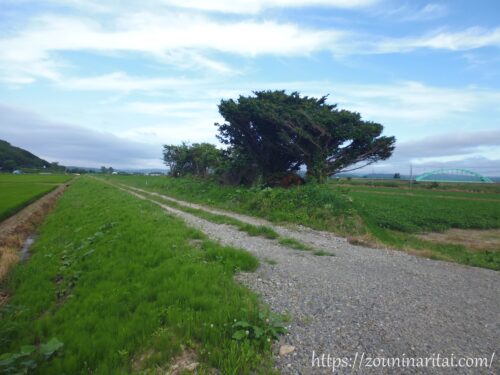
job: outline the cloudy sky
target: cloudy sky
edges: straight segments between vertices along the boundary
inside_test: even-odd
[[[383,123],[386,134],[397,136],[397,150],[393,158],[370,169],[407,173],[410,163],[421,169],[440,166],[471,167],[482,173],[500,175],[500,4],[497,0],[438,0],[434,1],[402,0],[148,0],[143,1],[53,0],[0,0],[0,138],[25,148],[50,161],[58,161],[63,164],[95,167],[110,165],[116,168],[142,168],[161,167],[161,144],[185,141],[217,143],[214,122],[221,121],[216,107],[221,98],[230,98],[264,89],[284,89],[314,96],[329,94],[329,101],[343,108],[360,112],[365,119]]]

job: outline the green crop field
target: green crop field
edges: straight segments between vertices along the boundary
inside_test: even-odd
[[[183,352],[196,352],[199,373],[211,373],[210,368],[217,368],[223,374],[274,373],[270,367],[272,341],[284,327],[279,318],[271,314],[255,295],[233,279],[233,274],[240,270],[250,272],[258,267],[258,260],[247,252],[211,241],[201,232],[187,227],[182,220],[167,214],[155,204],[138,199],[123,191],[88,177],[82,177],[75,181],[60,199],[54,211],[40,228],[38,239],[31,250],[30,260],[17,266],[2,287],[12,297],[0,310],[0,373],[10,367],[12,372],[24,373],[34,367],[39,374],[81,374],[164,373],[172,359]],[[248,340],[237,341],[243,324],[249,332]]]
[[[500,183],[495,183],[491,184],[487,183],[473,183],[447,182],[437,183],[426,181],[420,182],[412,181],[411,186],[408,180],[390,179],[392,180],[382,179],[383,180],[364,178],[354,178],[350,179],[342,179],[336,180],[334,179],[329,182],[336,185],[351,186],[388,187],[406,189],[414,189],[421,190],[426,189],[431,190],[462,191],[476,193],[500,193]]]
[[[387,228],[409,233],[443,231],[451,228],[472,229],[493,229],[500,228],[500,195],[484,194],[451,193],[432,191],[411,191],[396,189],[384,189],[387,191],[379,191],[383,189],[354,189],[348,193],[353,197],[360,213],[381,228]]]
[[[72,176],[64,175],[50,175],[28,174],[22,175],[4,174],[0,174],[0,221],[6,218],[37,199],[55,188],[59,184],[69,180]]]
[[[479,230],[500,229],[500,187],[496,185],[476,185],[458,184],[452,189],[452,184],[447,184],[446,189],[432,189],[425,185],[408,189],[399,181],[386,187],[381,180],[376,186],[367,186],[360,183],[349,185],[336,181],[323,185],[307,185],[289,189],[269,188],[264,189],[222,186],[217,183],[199,179],[140,176],[113,176],[116,181],[183,199],[265,218],[275,222],[290,222],[304,225],[317,229],[330,231],[346,236],[368,237],[375,241],[396,249],[415,250],[433,258],[460,262],[466,264],[496,269],[500,269],[500,243],[498,250],[470,248],[458,243],[436,243],[420,238],[418,234],[429,232],[443,232],[450,229]]]

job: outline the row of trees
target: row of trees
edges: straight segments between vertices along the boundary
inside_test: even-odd
[[[308,180],[322,182],[329,176],[342,171],[350,171],[390,157],[394,149],[395,137],[382,136],[383,126],[377,123],[362,120],[360,113],[337,109],[336,105],[326,104],[327,96],[318,99],[306,96],[302,97],[296,92],[288,94],[284,91],[260,91],[251,96],[241,96],[236,100],[222,100],[218,107],[220,113],[226,121],[222,124],[216,123],[218,130],[217,138],[228,147],[223,151],[208,143],[172,145],[164,145],[164,159],[174,177],[189,174],[204,176],[214,173],[221,176],[224,181],[233,184],[252,183],[261,178],[265,183],[272,184],[284,177],[295,174],[305,165]]]

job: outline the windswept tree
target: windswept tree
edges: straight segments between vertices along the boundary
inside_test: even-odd
[[[180,145],[164,145],[163,155],[165,164],[170,168],[170,174],[174,176],[195,175],[205,177],[219,165],[221,157],[221,150],[217,149],[214,145],[207,143],[195,143],[191,145],[185,142]]]
[[[284,91],[259,91],[248,97],[241,96],[236,100],[222,100],[219,106],[219,111],[226,121],[222,124],[215,123],[219,130],[218,138],[224,143],[230,145],[256,163],[265,179],[274,174],[294,172],[302,165],[306,165],[308,178],[322,182],[330,175],[343,171],[353,170],[390,157],[394,148],[395,138],[382,136],[383,126],[377,123],[362,120],[360,113],[338,110],[336,105],[326,104],[326,96],[318,99],[306,96],[302,97],[296,92],[287,95]]]
[[[226,121],[222,124],[215,124],[219,129],[218,139],[223,143],[229,145],[240,158],[244,155],[246,159],[257,166],[259,172],[265,180],[269,180],[277,175],[298,171],[302,163],[301,157],[292,146],[290,139],[284,131],[283,122],[288,110],[297,106],[295,98],[287,95],[282,95],[278,92],[256,92],[254,97],[240,96],[238,100],[222,100],[219,106],[219,111]]]

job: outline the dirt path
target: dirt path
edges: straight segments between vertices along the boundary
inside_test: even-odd
[[[317,357],[323,354],[345,359],[345,367],[335,371],[343,374],[354,373],[365,374],[394,373],[445,374],[450,373],[491,374],[500,373],[498,357],[494,357],[492,368],[454,368],[430,367],[432,362],[428,359],[428,367],[394,368],[382,367],[382,358],[416,358],[413,363],[419,365],[418,357],[433,358],[436,365],[437,356],[446,357],[485,357],[490,361],[493,352],[498,352],[500,339],[500,272],[426,259],[400,252],[354,246],[330,233],[320,232],[303,228],[299,230],[279,227],[261,220],[234,213],[223,213],[250,223],[270,225],[281,234],[292,237],[334,253],[336,257],[319,257],[307,252],[293,250],[282,246],[273,241],[258,237],[251,237],[231,226],[216,224],[154,201],[167,211],[183,218],[188,224],[198,228],[222,243],[246,249],[261,259],[261,266],[256,273],[242,273],[237,277],[241,282],[259,293],[274,311],[289,314],[291,318],[289,334],[282,338],[282,344],[294,345],[295,349],[291,354],[276,357],[276,366],[282,374],[313,374],[332,373],[332,367],[322,367],[321,357],[313,363],[313,351]],[[147,199],[138,188],[130,193],[142,199]],[[379,367],[369,367],[367,357],[378,358],[370,363]],[[192,207],[205,208],[191,203],[174,200]],[[210,209],[218,213],[223,211]]]

